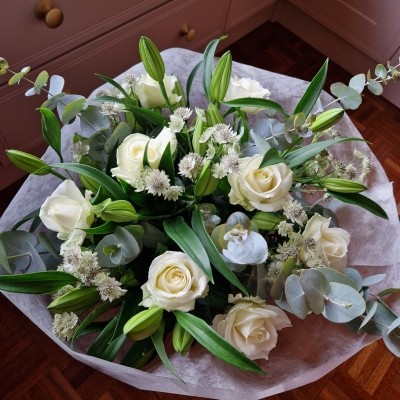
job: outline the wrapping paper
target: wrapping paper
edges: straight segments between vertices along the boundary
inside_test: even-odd
[[[223,363],[197,345],[192,348],[188,356],[182,357],[167,348],[172,363],[186,385],[169,373],[157,358],[142,371],[107,362],[72,350],[51,333],[52,318],[46,308],[48,299],[40,296],[3,293],[45,333],[69,354],[84,363],[115,378],[141,389],[220,399],[259,399],[304,385],[319,379],[378,338],[366,334],[356,335],[343,326],[331,323],[318,316],[312,315],[303,321],[290,315],[293,327],[279,331],[278,347],[271,352],[269,360],[259,363],[268,373],[265,377],[240,371]],[[348,264],[358,268],[363,275],[382,273],[387,274],[385,282],[378,285],[394,287],[400,286],[400,228],[392,188],[383,169],[364,142],[349,142],[335,147],[340,156],[350,161],[354,146],[369,153],[374,166],[374,171],[368,182],[369,189],[366,195],[379,203],[389,215],[389,221],[385,221],[355,206],[339,205],[335,210],[341,226],[351,233]],[[41,177],[31,176],[26,181],[0,220],[0,232],[8,229],[23,216],[40,206],[44,200],[59,185],[59,180],[51,176]],[[257,80],[271,91],[271,99],[283,105],[286,110],[292,111],[307,86],[306,82],[234,62],[233,72],[242,77],[249,77]],[[162,53],[168,74],[176,74],[185,88],[186,80],[191,70],[201,59],[201,54],[181,49],[168,49]],[[200,78],[196,77],[193,84],[190,103],[200,107],[205,105]],[[63,152],[68,162],[70,158],[70,138],[77,128],[76,123],[63,128]],[[361,137],[347,115],[340,122],[339,131],[348,136]],[[145,71],[139,63],[121,75],[117,80],[128,74],[139,75]],[[50,163],[58,161],[53,151],[49,149],[43,157]],[[324,105],[333,99],[326,93],[322,93],[321,100]]]

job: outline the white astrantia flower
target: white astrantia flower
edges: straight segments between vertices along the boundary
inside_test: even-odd
[[[281,221],[278,225],[278,234],[281,236],[286,237],[290,235],[293,231],[293,227],[294,225],[285,221]]]
[[[188,108],[183,107],[179,107],[175,109],[173,115],[181,118],[185,121],[189,119],[193,111]]]
[[[60,289],[54,294],[52,296],[53,299],[55,299],[59,297],[76,289],[75,286],[71,285],[66,285]]]
[[[195,107],[195,112],[197,117],[203,122],[207,122],[207,119],[206,114],[204,109],[201,109],[197,107]]]
[[[120,287],[121,283],[114,278],[105,273],[98,273],[92,282],[97,288],[98,292],[99,290],[100,296],[102,301],[107,301],[112,302],[112,301],[121,297],[128,291]]]
[[[71,312],[69,313],[65,312],[61,314],[55,314],[54,317],[52,331],[54,335],[62,339],[67,341],[71,340],[74,334],[78,327],[79,318],[75,313]]]
[[[188,153],[181,159],[178,165],[179,170],[179,174],[185,177],[192,179],[196,178],[200,172],[204,164],[204,160],[199,154],[195,153]]]
[[[306,223],[308,219],[307,215],[305,211],[300,202],[292,198],[289,198],[283,205],[283,214],[289,219],[293,222],[296,223],[302,227],[304,226],[304,223]]]
[[[72,148],[72,162],[77,163],[81,160],[82,156],[88,154],[90,149],[90,147],[88,144],[84,144],[83,141],[78,141],[75,143],[73,143]]]
[[[161,196],[165,194],[170,186],[170,180],[167,174],[162,170],[154,169],[146,176],[145,180],[146,186],[146,190],[151,194],[155,196]]]
[[[174,132],[177,133],[181,131],[185,125],[184,119],[180,116],[174,114],[170,116],[169,127],[173,133]]]
[[[168,187],[164,194],[164,199],[168,201],[177,201],[182,194],[183,194],[184,188],[180,186],[176,185],[172,185]]]

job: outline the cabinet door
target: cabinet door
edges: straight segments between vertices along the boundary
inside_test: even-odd
[[[400,27],[399,23],[400,9],[400,1],[394,0],[288,0],[292,3],[328,28],[358,49],[378,62],[384,63],[389,59],[399,46],[400,42]]]

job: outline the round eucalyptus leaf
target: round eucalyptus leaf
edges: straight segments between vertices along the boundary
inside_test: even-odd
[[[373,302],[371,306],[370,303],[367,307],[367,313],[360,326],[359,325],[359,330],[360,330],[370,322],[374,315],[377,309],[378,305],[378,303],[377,302]]]
[[[387,76],[387,71],[385,66],[381,64],[377,64],[375,68],[375,74],[378,78],[385,79]]]
[[[369,91],[375,95],[381,95],[383,92],[383,88],[381,84],[373,79],[368,79],[368,87]]]
[[[398,357],[400,357],[400,338],[399,329],[396,330],[389,333],[383,332],[382,337],[384,342],[387,347],[392,353]]]
[[[327,320],[337,323],[346,323],[363,314],[366,309],[366,304],[363,297],[361,296],[359,292],[351,287],[341,283],[335,282],[331,282],[329,285],[330,289],[328,294],[326,296],[325,308],[322,313]]]
[[[353,88],[354,89],[359,93],[361,93],[363,90],[365,86],[366,81],[366,77],[365,74],[361,73],[361,74],[356,75],[350,79],[349,83],[349,87]]]
[[[370,276],[369,276],[363,279],[362,284],[363,287],[369,287],[378,283],[384,280],[386,276],[386,274],[378,274]]]
[[[286,279],[285,286],[285,292],[286,298],[290,308],[297,317],[304,319],[308,314],[310,310],[306,298],[305,293],[302,287],[300,281],[300,276],[293,274]]]
[[[360,105],[362,103],[362,99],[360,93],[356,90],[342,83],[338,82],[331,85],[330,89],[332,94],[336,96],[339,100],[342,106],[346,109],[357,109]]]
[[[377,309],[374,315],[374,320],[382,326],[387,328],[388,329],[396,319],[397,315],[393,313],[390,309],[381,303],[377,301]]]
[[[48,96],[49,100],[52,97],[61,93],[63,89],[65,81],[63,77],[58,75],[53,75],[50,77],[49,88],[49,92]]]
[[[329,282],[336,282],[344,284],[352,287],[357,290],[359,288],[358,287],[357,283],[353,281],[350,277],[331,268],[316,268],[319,272],[323,273]]]
[[[315,269],[310,269],[308,270],[303,270],[300,276],[300,282],[303,289],[309,306],[313,313],[317,314],[321,314],[324,310],[325,298],[330,289],[329,282],[323,273]]]
[[[346,268],[345,272],[343,273],[347,276],[354,282],[356,286],[355,287],[356,290],[359,291],[362,289],[363,285],[363,279],[361,275],[356,269],[352,268]]]

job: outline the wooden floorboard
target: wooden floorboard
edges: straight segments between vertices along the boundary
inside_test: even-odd
[[[131,387],[80,363],[67,355],[22,314],[4,297],[0,295],[0,399],[15,400],[48,400],[81,399],[122,400],[126,399],[145,400],[192,400],[197,398],[184,396],[144,391]],[[369,346],[323,378],[313,383],[291,391],[270,397],[271,400],[398,400],[400,396],[400,361],[387,351],[381,340]],[[230,47],[234,60],[262,68],[307,80],[311,79],[326,58],[300,39],[276,23],[268,22]],[[396,199],[400,203],[400,110],[382,98],[367,94],[362,108],[349,114],[358,129],[371,144],[372,149],[385,168],[389,178],[393,182]],[[327,86],[334,81],[348,82],[350,75],[331,61]],[[0,193],[0,212],[1,214],[21,182]]]

